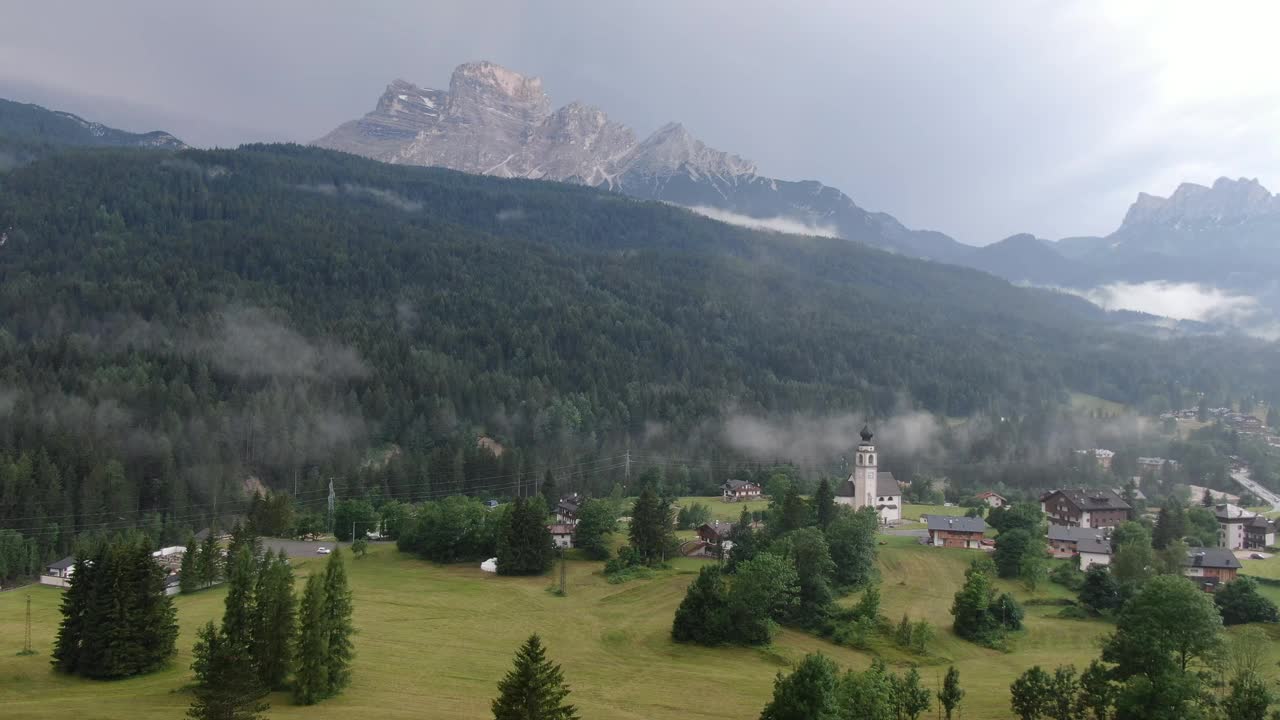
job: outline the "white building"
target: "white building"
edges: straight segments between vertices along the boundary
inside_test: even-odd
[[[876,508],[882,524],[895,523],[901,521],[902,492],[891,472],[879,472],[876,447],[871,442],[873,435],[865,425],[860,434],[862,439],[856,450],[854,471],[848,479],[836,487],[835,502],[856,508],[869,507]]]
[[[555,547],[562,549],[571,549],[573,546],[573,538],[575,530],[575,526],[568,524],[555,524],[547,526],[550,533]]]

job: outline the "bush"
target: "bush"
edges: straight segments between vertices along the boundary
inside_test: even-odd
[[[1083,587],[1085,579],[1085,575],[1076,568],[1069,564],[1065,563],[1060,563],[1049,573],[1049,579],[1053,582],[1064,586],[1073,591],[1078,591]]]
[[[1056,616],[1064,619],[1087,619],[1093,616],[1085,609],[1077,605],[1068,605],[1061,610]]]

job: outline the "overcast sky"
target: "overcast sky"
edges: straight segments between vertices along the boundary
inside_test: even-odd
[[[311,140],[372,108],[387,82],[398,77],[429,87],[444,87],[455,64],[484,58],[542,78],[554,105],[582,99],[644,133],[677,119],[709,145],[751,158],[767,176],[818,180],[847,191],[862,207],[889,212],[910,226],[939,230],[979,245],[1022,231],[1049,238],[1111,232],[1138,191],[1167,195],[1183,179],[1207,184],[1220,175],[1256,177],[1273,190],[1280,189],[1280,68],[1280,7],[1276,3],[951,1],[897,3],[650,0],[639,2],[391,2],[224,0],[206,3],[115,0],[108,2],[7,2],[0,31],[0,96],[46,104],[132,130],[165,129],[196,145],[231,145],[250,140]]]

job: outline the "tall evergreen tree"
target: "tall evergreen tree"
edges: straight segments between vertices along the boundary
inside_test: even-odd
[[[554,562],[554,548],[549,531],[544,523],[544,513],[540,502],[531,503],[523,498],[516,498],[499,529],[497,548],[497,570],[500,575],[531,575],[545,573]]]
[[[710,646],[728,642],[732,637],[732,626],[729,616],[727,590],[719,567],[712,565],[702,567],[697,578],[688,586],[685,596],[676,610],[672,627],[672,638],[678,642],[690,642]]]
[[[342,554],[339,548],[335,548],[327,561],[323,578],[324,588],[324,620],[328,635],[328,653],[326,657],[326,695],[336,695],[350,682],[351,664],[354,654],[352,639],[354,628],[352,624],[353,605]]]
[[[574,705],[564,703],[570,691],[564,680],[561,668],[546,658],[545,650],[538,635],[534,633],[517,652],[514,667],[498,685],[499,695],[492,703],[492,709],[495,720],[575,720],[579,717]]]
[[[181,562],[179,573],[179,591],[184,594],[193,592],[200,587],[201,582],[197,572],[199,545],[193,535],[188,541]]]
[[[62,617],[52,653],[52,663],[56,669],[62,672],[72,674],[78,671],[83,644],[88,607],[93,580],[93,567],[84,556],[77,556],[73,566],[69,586],[62,598],[60,609]]]
[[[540,492],[548,508],[554,509],[559,501],[558,492],[554,476],[550,468],[548,468],[545,473],[543,482],[540,487]]]
[[[211,528],[208,534],[201,543],[196,570],[202,586],[207,587],[217,583],[223,578],[223,564],[220,551],[216,537],[216,532]]]
[[[817,523],[820,528],[825,530],[835,518],[837,510],[832,489],[828,479],[824,477],[820,482],[814,494],[813,501]]]
[[[733,543],[725,565],[725,573],[735,573],[738,566],[753,559],[760,551],[760,542],[752,525],[752,513],[744,507],[741,512],[738,521],[729,532],[729,540]]]
[[[669,533],[670,519],[664,512],[664,505],[651,485],[646,485],[635,502],[632,512],[629,533],[631,547],[646,564],[656,564],[664,559],[666,539]]]
[[[293,685],[294,702],[304,705],[312,705],[329,695],[328,662],[330,634],[326,614],[325,584],[321,574],[313,573],[307,579],[299,610],[299,633],[296,645],[297,661]]]
[[[265,691],[254,672],[251,652],[247,645],[234,641],[209,622],[198,633],[198,638],[193,650],[193,667],[196,677],[195,697],[186,715],[193,720],[256,720],[270,707],[262,701]]]
[[[254,624],[254,655],[258,665],[260,682],[265,688],[278,689],[283,687],[293,664],[293,644],[296,621],[296,600],[294,594],[294,577],[285,553],[282,549],[279,555],[274,557],[268,555],[269,561],[258,577]]]
[[[778,519],[778,534],[783,534],[803,527],[809,524],[809,510],[795,485],[791,484],[787,489],[782,502]]]
[[[257,572],[257,565],[249,547],[241,544],[232,556],[228,557],[228,590],[225,600],[222,631],[232,642],[252,648],[255,644],[254,639]]]
[[[1162,550],[1168,547],[1171,543],[1181,540],[1187,533],[1187,526],[1186,511],[1181,501],[1174,497],[1169,497],[1162,506],[1158,514],[1156,523],[1151,538],[1152,547],[1156,550]]]

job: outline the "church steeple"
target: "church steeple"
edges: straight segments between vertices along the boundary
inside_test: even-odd
[[[873,434],[870,430],[868,425],[865,424],[860,433],[861,438],[864,443],[870,443],[871,439],[873,438]]]

